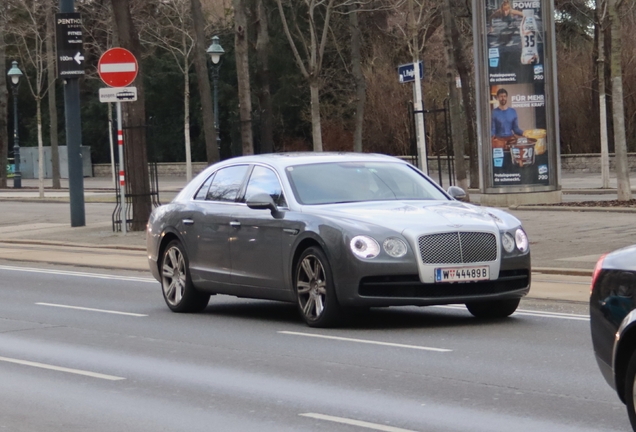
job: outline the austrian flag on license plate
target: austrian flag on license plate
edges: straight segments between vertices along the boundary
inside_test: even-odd
[[[489,266],[481,266],[479,267],[459,267],[435,268],[435,282],[457,282],[472,281],[489,280]]]

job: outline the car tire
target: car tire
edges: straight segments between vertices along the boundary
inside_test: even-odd
[[[513,299],[497,300],[466,303],[466,307],[471,314],[477,318],[504,318],[509,316],[515,312],[520,302],[520,298]]]
[[[636,352],[634,352],[629,361],[625,377],[624,388],[624,399],[626,403],[628,415],[633,431],[636,431],[636,410],[635,406],[636,392]]]
[[[167,245],[162,254],[160,271],[163,296],[168,307],[174,312],[182,312],[182,313],[203,311],[209,302],[210,295],[200,292],[193,286],[189,270],[189,262],[183,246],[178,240],[173,240]]]
[[[324,252],[318,247],[308,247],[300,256],[297,262],[294,273],[294,286],[299,312],[308,326],[313,327],[331,327],[338,323],[342,317],[341,308],[337,299],[330,265]]]

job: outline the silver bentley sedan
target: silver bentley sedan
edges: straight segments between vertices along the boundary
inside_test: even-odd
[[[220,294],[294,302],[307,325],[320,327],[336,325],[349,310],[360,308],[412,305],[464,304],[475,317],[503,318],[513,313],[530,287],[530,255],[528,239],[519,220],[502,210],[476,206],[459,201],[465,193],[454,186],[447,193],[415,167],[397,158],[383,155],[352,153],[291,153],[239,157],[210,166],[189,183],[172,202],[153,210],[148,223],[147,244],[150,270],[162,286],[164,298],[169,308],[176,312],[197,312],[207,307],[210,295]]]

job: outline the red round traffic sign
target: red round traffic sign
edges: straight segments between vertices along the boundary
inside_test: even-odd
[[[106,51],[101,57],[98,63],[98,73],[104,83],[112,87],[124,87],[130,85],[136,78],[138,70],[137,60],[131,52],[123,48],[113,48]]]

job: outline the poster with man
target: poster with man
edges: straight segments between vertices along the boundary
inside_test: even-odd
[[[543,62],[544,57],[543,42],[545,38],[542,22],[542,0],[492,0],[487,3],[487,22],[488,76],[490,92],[490,106],[493,185],[498,186],[549,185],[550,181],[546,124],[545,85]]]

